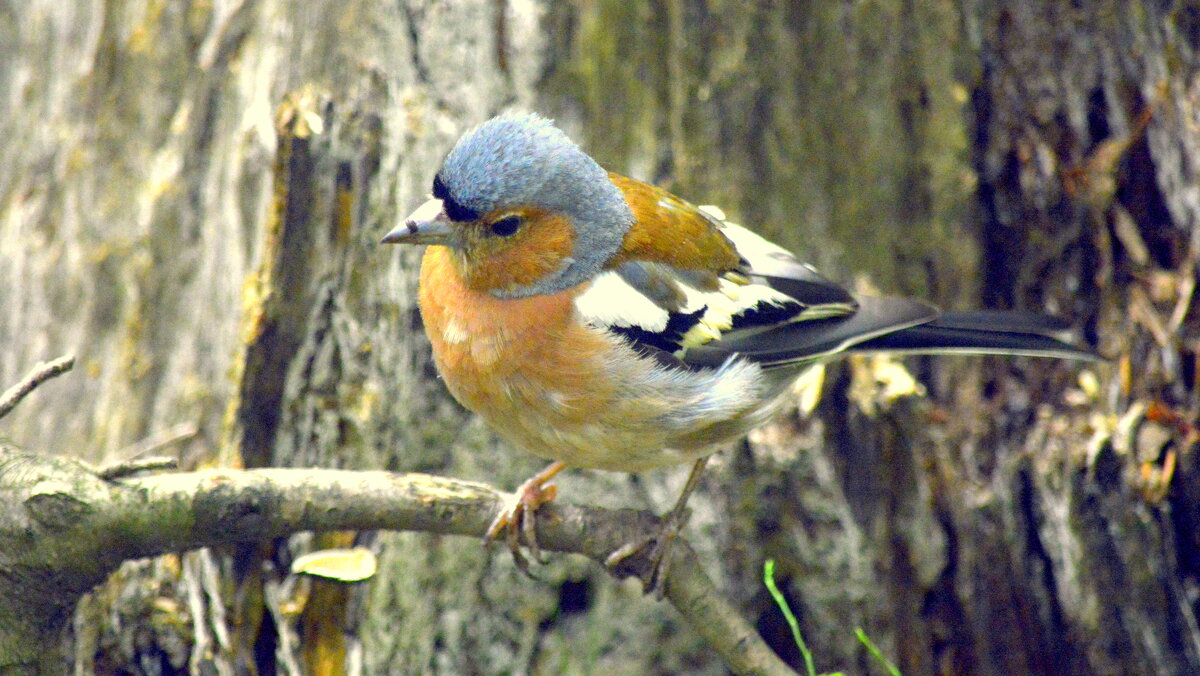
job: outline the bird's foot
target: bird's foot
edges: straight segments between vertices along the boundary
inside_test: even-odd
[[[669,571],[671,545],[677,538],[690,517],[686,504],[699,483],[707,462],[707,456],[696,460],[690,472],[683,489],[673,508],[663,520],[654,535],[631,542],[619,548],[606,558],[605,565],[617,576],[635,576],[643,581],[643,591],[647,594],[654,593],[656,600],[662,600],[665,591],[667,575]]]
[[[605,560],[606,567],[619,577],[634,576],[642,581],[644,594],[653,594],[657,600],[662,600],[666,586],[666,580],[669,572],[671,547],[684,527],[690,515],[688,511],[671,511],[662,521],[654,534],[626,544],[611,553]]]
[[[533,578],[528,561],[520,550],[522,543],[528,548],[533,559],[544,564],[536,534],[536,512],[543,505],[553,500],[557,495],[557,487],[548,482],[566,467],[564,463],[555,462],[521,484],[515,492],[505,497],[501,508],[485,534],[485,539],[497,539],[503,531],[508,547],[519,570]]]

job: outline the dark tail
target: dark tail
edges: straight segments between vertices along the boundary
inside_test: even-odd
[[[929,322],[905,328],[858,343],[848,349],[853,352],[880,351],[921,354],[987,354],[1032,356],[1094,361],[1102,358],[1094,351],[1067,341],[1070,325],[1060,318],[1032,313],[995,311],[971,311],[967,312],[946,312]]]
[[[859,297],[857,312],[846,316],[794,322],[769,328],[729,332],[719,340],[690,349],[684,361],[691,366],[714,367],[737,355],[772,369],[826,360],[839,354],[882,351],[915,354],[980,354],[1019,355],[1093,361],[1101,359],[1092,349],[1069,342],[1069,323],[1058,318],[1034,313],[992,311],[942,312],[928,304],[910,299]]]

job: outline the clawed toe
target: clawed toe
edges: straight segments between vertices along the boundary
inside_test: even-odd
[[[661,600],[665,591],[665,582],[669,570],[671,545],[682,530],[690,516],[686,508],[687,501],[697,486],[707,461],[707,457],[696,460],[682,491],[673,508],[663,520],[656,534],[630,543],[619,548],[606,558],[605,565],[617,576],[635,576],[643,581],[643,591],[647,594],[654,593],[656,599]]]
[[[605,560],[605,566],[616,575],[620,577],[637,577],[642,581],[644,594],[652,594],[660,601],[665,593],[666,581],[669,572],[671,547],[687,521],[686,512],[682,518],[668,518],[663,521],[655,534],[627,543],[611,553]]]
[[[522,545],[528,548],[533,559],[541,564],[545,563],[536,537],[537,519],[537,510],[543,505],[554,500],[557,495],[557,486],[547,483],[566,466],[557,461],[526,481],[512,494],[506,497],[504,503],[485,534],[485,539],[497,539],[503,531],[505,541],[516,565],[523,573],[532,578],[528,560],[521,552]]]

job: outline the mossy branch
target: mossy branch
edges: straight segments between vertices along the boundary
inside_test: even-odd
[[[124,560],[201,547],[274,538],[301,531],[388,529],[482,537],[503,497],[488,485],[420,474],[312,469],[211,470],[106,479],[74,461],[0,449],[0,580],[0,671],[16,669],[18,673],[56,673],[66,663],[54,648],[79,596],[100,582]],[[735,672],[751,674],[792,673],[763,642],[751,626],[720,597],[689,544],[681,540],[674,545],[665,596],[689,624],[718,650]],[[538,540],[545,550],[579,553],[601,562],[621,545],[653,533],[658,521],[649,513],[558,504],[546,506],[538,527]]]

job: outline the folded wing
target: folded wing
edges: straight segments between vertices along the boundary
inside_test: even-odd
[[[1063,337],[1069,327],[1060,319],[1033,313],[981,311],[944,313],[928,303],[902,298],[856,297],[780,247],[741,226],[727,222],[718,209],[693,206],[658,189],[638,184],[637,190],[625,187],[647,205],[632,201],[635,214],[655,209],[670,212],[665,220],[708,242],[709,248],[725,249],[708,263],[691,248],[682,245],[678,252],[627,247],[628,253],[617,260],[576,299],[577,309],[590,324],[618,335],[638,351],[678,368],[716,368],[736,355],[767,368],[801,365],[848,352],[882,351],[908,353],[1010,354],[1079,359],[1097,359],[1093,351],[1072,344]]]

